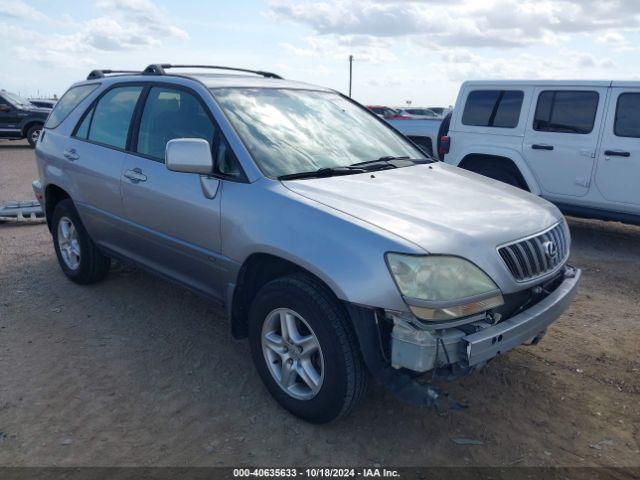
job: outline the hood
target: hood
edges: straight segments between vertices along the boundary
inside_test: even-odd
[[[468,258],[487,270],[491,270],[499,257],[496,251],[497,246],[544,230],[560,221],[563,217],[557,208],[545,200],[519,189],[460,168],[439,162],[431,164],[414,166],[361,174],[325,178],[284,181],[285,186],[298,194],[358,218],[401,237],[430,253],[451,254]]]

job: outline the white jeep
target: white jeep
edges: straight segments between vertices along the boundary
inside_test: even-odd
[[[441,152],[446,153],[444,161],[527,190],[551,201],[567,214],[640,224],[640,82],[584,81],[469,81],[462,85],[451,119],[448,133],[441,140]]]

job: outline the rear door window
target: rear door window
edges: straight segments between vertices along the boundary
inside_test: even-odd
[[[143,86],[124,86],[114,88],[108,91],[98,102],[95,106],[89,126],[87,124],[88,132],[87,137],[90,141],[121,149],[125,148],[132,115],[139,97],[142,91]],[[78,133],[84,128],[84,121],[80,126]]]
[[[514,90],[477,90],[469,92],[462,117],[462,124],[470,126],[492,127],[503,128],[515,128],[518,124],[524,95],[524,91]]]
[[[627,137],[640,138],[640,93],[621,93],[618,98],[615,117],[614,130],[615,135],[619,137]]]
[[[533,125],[534,130],[546,132],[582,134],[589,134],[593,130],[599,99],[598,91],[574,91],[562,90],[552,91],[548,90],[540,93],[536,109]]]
[[[70,88],[55,105],[45,124],[45,128],[55,128],[92,92],[100,85],[98,84],[87,84]]]

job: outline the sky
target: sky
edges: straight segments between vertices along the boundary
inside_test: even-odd
[[[640,0],[326,0],[322,1],[266,0],[164,0],[0,0],[0,87],[26,96],[61,94],[74,82],[83,79],[94,68],[141,69],[151,63],[191,63],[227,65],[273,71],[287,78],[328,86],[346,93],[348,88],[348,57],[353,54],[353,98],[365,104],[429,106],[447,106],[454,103],[461,81],[477,79],[608,79],[625,80],[640,79]]]

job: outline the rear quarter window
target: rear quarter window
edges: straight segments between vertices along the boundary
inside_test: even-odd
[[[519,90],[474,90],[469,93],[465,105],[462,118],[462,124],[469,126],[475,126],[501,128],[514,128],[518,125],[524,96],[524,92]]]
[[[80,85],[69,89],[56,104],[49,116],[45,124],[45,128],[55,128],[60,125],[69,114],[92,92],[100,85],[98,84],[88,84],[86,85]]]

